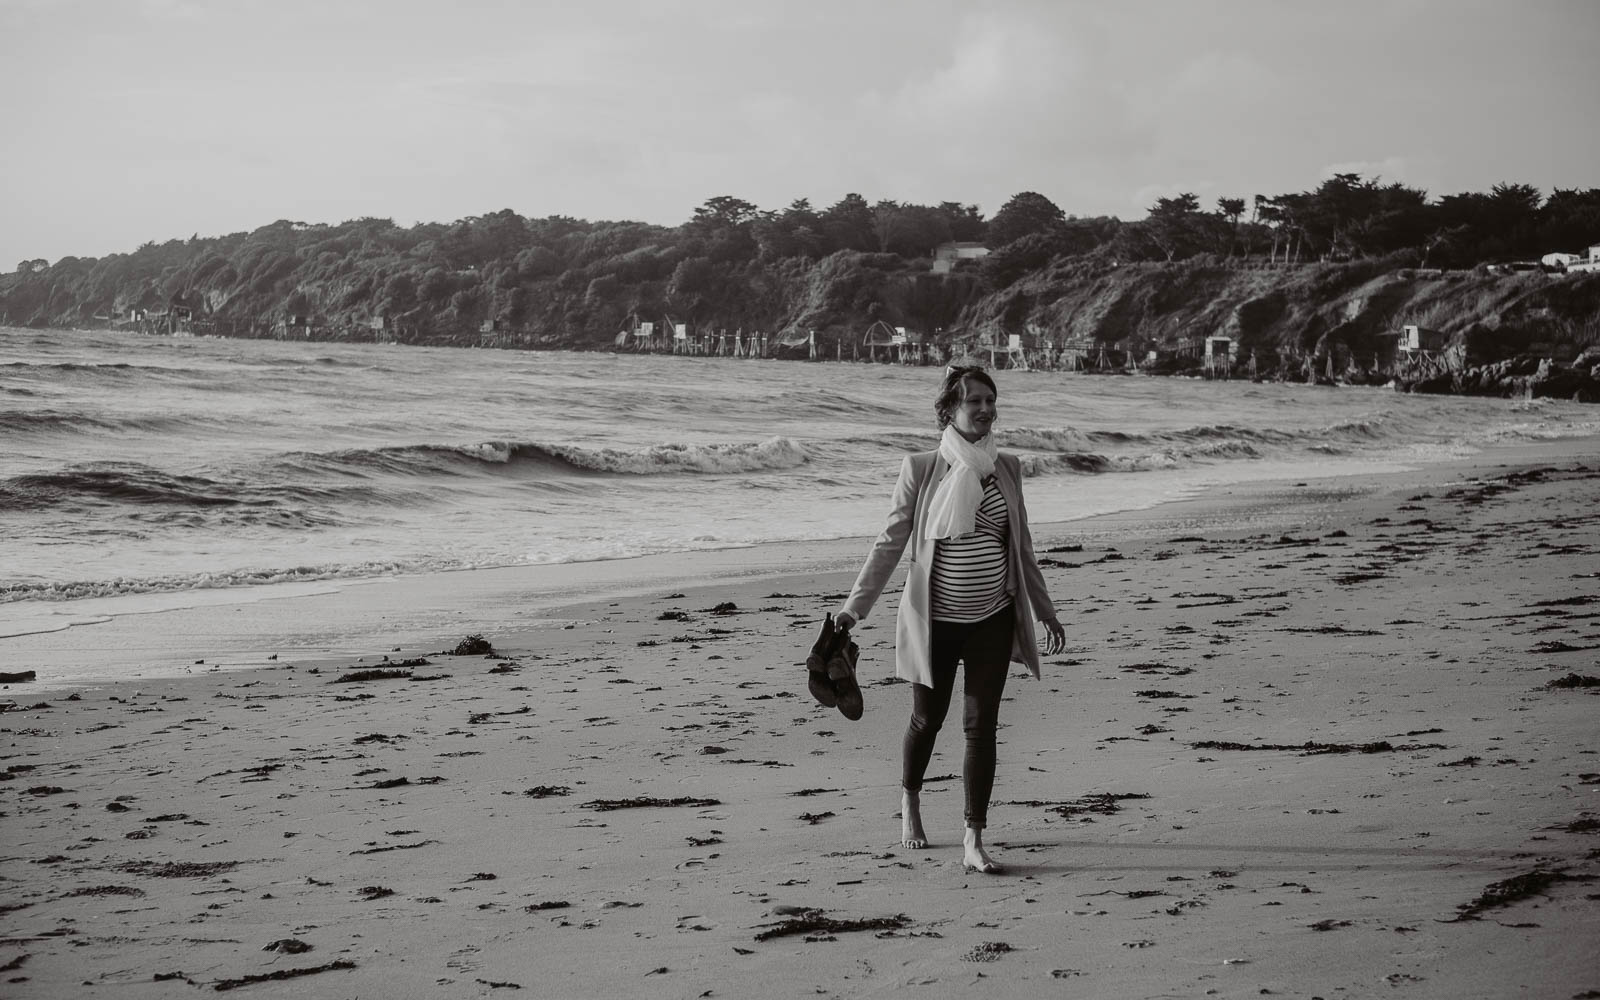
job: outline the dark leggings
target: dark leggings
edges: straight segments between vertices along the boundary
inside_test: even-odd
[[[996,731],[998,710],[1008,673],[1014,626],[1012,607],[1008,606],[978,623],[932,621],[931,650],[934,687],[912,683],[913,711],[903,742],[903,789],[920,792],[938,733],[947,714],[954,688],[957,662],[964,661],[964,697],[963,722],[966,743],[963,764],[966,826],[978,829],[985,827],[996,764]]]

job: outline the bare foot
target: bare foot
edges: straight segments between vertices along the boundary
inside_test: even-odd
[[[920,812],[920,792],[902,790],[902,845],[907,848],[922,849],[927,847],[927,838],[923,828]]]
[[[964,836],[964,867],[969,871],[985,874],[1004,874],[1004,869],[987,854],[983,847],[981,830],[967,827]]]

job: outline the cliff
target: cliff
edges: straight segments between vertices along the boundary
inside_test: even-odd
[[[1600,273],[1564,274],[1418,270],[1391,258],[1273,269],[1201,256],[1181,263],[1117,263],[1093,258],[1060,260],[975,303],[968,320],[976,326],[1006,328],[1028,323],[1058,339],[1124,344],[1129,350],[1171,352],[1186,338],[1220,336],[1236,342],[1240,359],[1256,354],[1262,370],[1299,371],[1309,362],[1322,372],[1331,355],[1336,372],[1382,370],[1403,325],[1416,325],[1433,331],[1467,363],[1488,363],[1524,354],[1570,361],[1587,345],[1600,344]]]
[[[403,229],[386,220],[358,220],[331,227],[280,222],[249,233],[148,245],[131,254],[34,262],[0,278],[0,322],[16,326],[185,326],[222,335],[585,349],[607,348],[636,321],[685,323],[694,331],[816,332],[824,344],[857,342],[875,319],[940,340],[1027,332],[1057,344],[1102,345],[1143,363],[1155,352],[1157,370],[1184,370],[1196,364],[1194,344],[1218,335],[1235,341],[1239,366],[1252,358],[1261,377],[1386,379],[1395,373],[1393,336],[1407,323],[1436,331],[1455,371],[1526,355],[1566,363],[1600,340],[1600,274],[1418,270],[1410,253],[1346,262],[1267,266],[1257,258],[1199,255],[1175,263],[1117,259],[1115,243],[1067,255],[1029,245],[935,276],[927,258],[841,249],[820,256],[784,255],[750,225],[660,227],[636,223],[589,223],[560,218],[529,220],[503,213],[446,226],[429,224]]]

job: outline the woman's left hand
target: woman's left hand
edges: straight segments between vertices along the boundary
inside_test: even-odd
[[[1041,620],[1048,632],[1044,647],[1044,655],[1054,655],[1063,651],[1066,644],[1066,635],[1063,627],[1055,617]]]

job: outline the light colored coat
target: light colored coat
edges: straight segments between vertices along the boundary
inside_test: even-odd
[[[874,544],[843,608],[858,621],[865,619],[886,586],[909,542],[910,564],[899,607],[896,628],[896,676],[932,688],[931,653],[930,576],[936,552],[936,540],[923,537],[929,503],[948,466],[936,450],[906,456],[902,464],[885,527]],[[995,465],[996,482],[1008,505],[1008,587],[1015,619],[1011,660],[1025,664],[1036,679],[1041,675],[1034,621],[1056,617],[1035,554],[1022,497],[1020,464],[1014,455],[1001,453]]]

